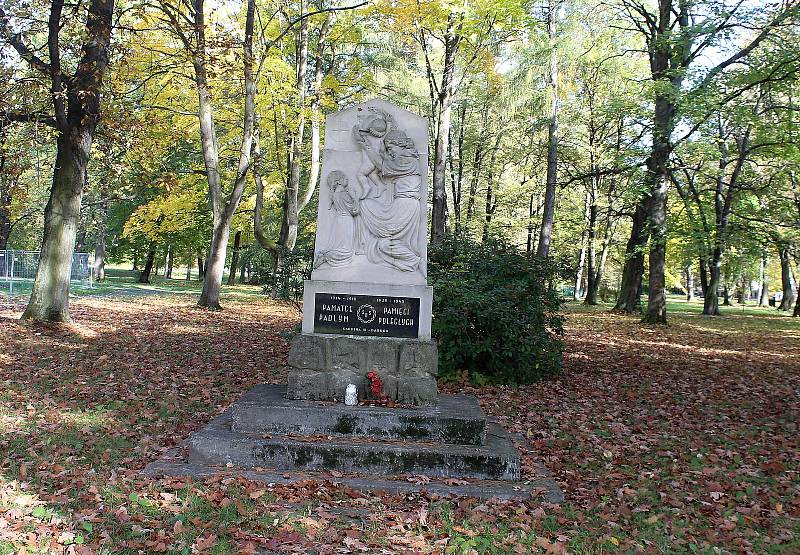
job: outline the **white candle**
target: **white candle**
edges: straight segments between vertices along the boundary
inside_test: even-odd
[[[358,404],[357,392],[357,388],[355,384],[349,384],[346,389],[344,400],[345,404],[349,406],[354,406]]]

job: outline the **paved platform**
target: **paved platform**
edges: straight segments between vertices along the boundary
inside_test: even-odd
[[[475,398],[467,395],[439,395],[435,404],[431,406],[407,407],[356,406],[350,407],[340,403],[305,401],[286,399],[286,385],[261,384],[254,387],[233,406],[232,417],[232,430],[243,434],[354,437],[365,437],[392,440],[403,440],[470,445],[482,445],[485,439],[486,418]]]
[[[169,451],[166,455],[150,464],[144,469],[143,474],[153,477],[190,477],[200,479],[215,476],[238,476],[267,484],[288,484],[311,481],[341,485],[363,492],[386,492],[392,494],[400,494],[412,492],[426,492],[443,496],[461,496],[485,499],[494,498],[506,500],[516,499],[555,504],[563,502],[564,496],[557,484],[545,469],[539,466],[535,475],[526,475],[518,482],[491,480],[475,480],[431,479],[427,481],[400,476],[394,478],[369,476],[357,473],[334,475],[329,472],[291,472],[266,469],[243,469],[189,462],[185,449],[177,448]]]
[[[361,471],[383,476],[405,473],[442,477],[490,479],[517,481],[520,477],[520,457],[508,435],[499,425],[491,423],[487,426],[486,443],[480,446],[367,439],[284,436],[260,437],[239,433],[231,429],[232,415],[227,411],[188,439],[189,460],[203,464],[218,465],[232,465],[246,468],[265,467],[281,470],[331,471],[346,472]]]

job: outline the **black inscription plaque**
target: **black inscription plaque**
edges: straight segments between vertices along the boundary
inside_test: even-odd
[[[314,333],[409,338],[418,338],[419,324],[420,298],[400,297],[319,293],[315,293],[314,326]]]

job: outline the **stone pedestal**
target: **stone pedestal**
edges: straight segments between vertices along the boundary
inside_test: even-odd
[[[342,401],[348,384],[356,384],[361,399],[366,397],[368,386],[366,374],[374,370],[383,382],[383,393],[395,402],[414,405],[431,404],[436,400],[437,348],[431,337],[432,288],[424,285],[399,285],[353,282],[335,282],[320,280],[307,280],[304,285],[304,297],[302,333],[293,340],[288,360],[289,372],[287,396],[294,399]]]
[[[300,334],[293,340],[288,359],[289,369],[287,396],[291,399],[343,401],[347,384],[356,384],[360,399],[366,398],[369,385],[365,375],[370,371],[376,371],[383,383],[383,394],[401,404],[421,405],[435,403],[437,394],[437,348],[433,341],[407,339],[311,334]]]

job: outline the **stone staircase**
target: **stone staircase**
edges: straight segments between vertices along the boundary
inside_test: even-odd
[[[293,472],[300,478],[330,479],[331,475],[356,488],[395,491],[427,489],[485,497],[529,497],[533,491],[546,493],[543,498],[557,503],[563,496],[544,469],[535,476],[522,476],[520,454],[508,433],[498,424],[488,420],[474,397],[463,395],[439,395],[435,405],[409,408],[393,408],[360,405],[355,407],[337,403],[285,399],[286,386],[265,384],[256,386],[209,424],[189,437],[180,449],[145,469],[146,474],[188,475],[237,474],[273,482],[290,480]],[[424,476],[434,481],[414,488],[408,476]]]

